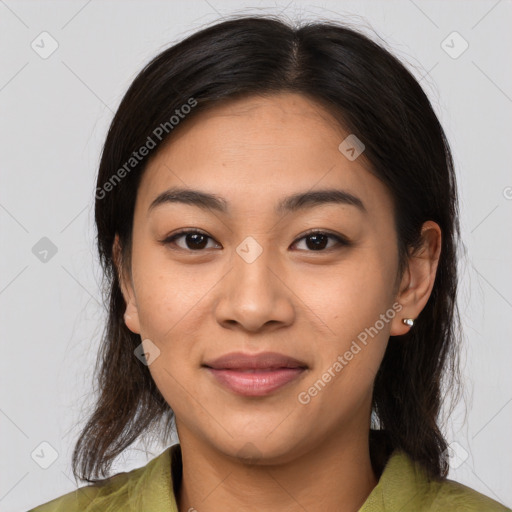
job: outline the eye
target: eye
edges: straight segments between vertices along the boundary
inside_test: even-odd
[[[312,230],[292,244],[294,245],[302,240],[306,240],[305,245],[310,250],[306,252],[321,252],[325,250],[333,249],[337,246],[349,246],[350,242],[344,237],[327,232],[316,230]],[[330,239],[335,241],[334,246],[326,247]]]
[[[194,230],[183,230],[169,237],[162,241],[163,245],[176,244],[180,249],[196,251],[200,251],[206,247],[208,239],[213,240],[213,239],[204,233],[200,231]],[[185,246],[177,244],[176,240],[180,239],[183,238]]]
[[[307,233],[295,241],[292,245],[295,245],[302,240],[306,240],[306,252],[320,252],[334,248],[337,246],[351,246],[350,242],[345,237],[318,230],[314,230]],[[163,240],[161,243],[165,245],[173,244],[177,246],[181,249],[193,251],[200,251],[203,249],[213,247],[208,247],[208,240],[214,240],[205,233],[197,230],[183,230]],[[176,241],[181,239],[183,239],[182,246]],[[329,239],[335,243],[328,246]]]

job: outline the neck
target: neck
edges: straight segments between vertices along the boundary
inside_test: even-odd
[[[177,501],[180,512],[190,511],[209,512],[221,510],[227,512],[243,510],[264,510],[268,512],[316,511],[335,510],[339,512],[352,512],[360,508],[377,483],[377,479],[370,460],[368,435],[349,439],[338,439],[332,442],[311,446],[303,453],[297,453],[290,460],[276,464],[248,464],[222,453],[208,445],[202,443],[193,436],[182,433],[180,437],[183,467],[183,476]]]

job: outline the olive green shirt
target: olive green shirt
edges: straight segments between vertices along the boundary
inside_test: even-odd
[[[99,484],[85,486],[33,509],[28,512],[115,512],[119,511],[178,512],[175,492],[179,489],[182,473],[181,448],[179,444],[175,444],[142,467],[115,475]],[[511,509],[461,484],[451,480],[445,480],[441,482],[429,481],[421,467],[412,461],[404,452],[394,451],[389,458],[378,482],[358,512],[438,512],[442,511],[459,512],[512,512]]]

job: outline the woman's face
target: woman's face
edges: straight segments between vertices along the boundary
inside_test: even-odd
[[[393,218],[391,197],[384,185],[364,167],[362,157],[354,159],[351,151],[343,153],[338,147],[347,136],[324,109],[299,94],[283,94],[232,101],[190,120],[150,161],[139,186],[134,216],[131,276],[122,289],[128,302],[125,320],[131,330],[141,335],[156,385],[176,415],[179,439],[190,438],[233,457],[250,452],[266,460],[283,461],[330,441],[368,435],[373,383],[390,335],[405,332],[394,293],[398,264],[397,241]],[[234,351],[252,355],[272,351],[302,362],[303,369],[253,372],[230,370],[215,372],[204,365]],[[168,199],[160,195],[173,188],[190,189],[217,196],[225,210]],[[277,209],[290,196],[327,191],[343,191],[359,198],[362,207],[342,201],[291,201],[292,208]],[[181,230],[198,231],[204,235],[191,234],[168,240]],[[233,389],[222,381],[223,377],[241,385]],[[324,234],[306,236],[311,229]],[[336,236],[349,241],[349,246],[337,240]]]

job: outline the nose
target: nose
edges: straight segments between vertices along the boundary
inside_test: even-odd
[[[241,328],[247,331],[255,332],[265,329],[275,330],[292,324],[295,318],[294,294],[288,281],[286,269],[271,254],[270,250],[261,248],[261,252],[255,259],[244,256],[243,247],[233,256],[233,265],[230,272],[220,284],[218,291],[220,295],[216,305],[215,315],[219,324],[226,328]]]

